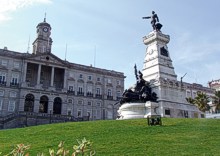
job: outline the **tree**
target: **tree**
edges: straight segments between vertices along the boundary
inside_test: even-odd
[[[213,100],[213,103],[215,107],[215,112],[217,113],[218,110],[220,110],[220,91],[215,91],[215,96],[213,98],[214,102]]]
[[[194,99],[194,103],[198,108],[200,111],[204,112],[210,109],[210,106],[207,104],[210,102],[209,98],[205,93],[201,92],[197,92],[197,95]]]
[[[194,104],[195,100],[191,97],[187,98],[186,97],[186,101],[191,104]]]

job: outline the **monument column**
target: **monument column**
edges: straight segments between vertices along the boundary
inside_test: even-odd
[[[143,72],[143,76],[146,81],[148,81],[156,79],[163,78],[171,80],[177,80],[177,76],[175,73],[172,63],[167,45],[169,43],[170,39],[169,35],[166,35],[159,31],[153,31],[143,38],[144,45],[145,43],[146,47],[147,45],[145,58],[144,61]]]

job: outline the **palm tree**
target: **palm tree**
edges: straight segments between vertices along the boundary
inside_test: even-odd
[[[209,98],[205,93],[201,92],[197,92],[197,95],[194,100],[194,104],[197,106],[200,111],[204,112],[210,109],[210,105],[209,107],[208,102],[210,102]]]
[[[191,104],[194,104],[195,100],[191,97],[187,98],[186,97],[186,101]]]
[[[216,113],[219,109],[220,111],[220,91],[215,91],[215,96],[213,97],[214,101],[213,102],[215,107],[215,111]]]

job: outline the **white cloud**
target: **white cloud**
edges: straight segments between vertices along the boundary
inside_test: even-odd
[[[48,4],[52,3],[52,0],[0,0],[0,23],[11,19],[10,14],[10,13],[14,12],[19,9],[37,4]]]

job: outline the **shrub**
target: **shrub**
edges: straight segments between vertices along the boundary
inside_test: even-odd
[[[73,145],[73,154],[72,152],[71,156],[83,155],[81,156],[93,156],[95,155],[95,151],[92,148],[92,142],[89,141],[84,138],[82,141],[78,141],[77,139],[78,145]],[[11,152],[3,156],[29,156],[29,152],[28,154],[27,151],[30,147],[30,145],[18,144]],[[52,156],[69,156],[70,152],[70,150],[65,149],[63,140],[61,141],[58,146],[58,148],[56,152],[54,149],[49,149],[49,155]],[[45,156],[44,153],[38,153],[37,156]],[[1,156],[1,151],[0,154]]]

